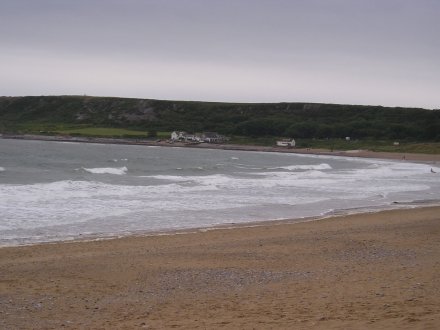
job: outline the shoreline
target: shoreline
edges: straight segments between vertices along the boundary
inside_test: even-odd
[[[27,246],[32,246],[42,244],[54,244],[108,240],[134,236],[136,237],[151,236],[157,236],[182,234],[228,228],[230,229],[269,225],[274,225],[286,223],[300,223],[310,221],[315,221],[336,216],[345,216],[354,214],[371,213],[378,213],[385,210],[404,209],[421,208],[439,205],[440,200],[430,199],[429,200],[397,201],[390,202],[382,205],[368,206],[352,209],[350,208],[333,210],[322,214],[318,214],[305,217],[255,220],[242,222],[233,220],[227,223],[219,223],[202,227],[197,227],[165,228],[153,230],[144,230],[127,231],[111,233],[100,233],[80,234],[73,236],[58,237],[54,236],[32,241],[32,238],[23,238],[11,239],[0,244],[0,248]],[[18,136],[11,139],[30,140],[39,140],[56,142],[91,143],[121,144],[121,140],[116,143],[114,139],[87,139],[87,141],[81,140],[52,140],[41,139],[40,135],[35,139],[31,136]],[[225,145],[217,145],[207,144],[203,147],[199,146],[194,147],[205,148],[217,147],[217,149],[224,149]],[[284,149],[284,152],[298,153],[302,153],[301,150]],[[309,153],[316,155],[323,155],[323,153],[316,153],[312,149]],[[360,152],[351,152],[352,157],[357,157]],[[167,143],[166,147],[183,147],[180,145],[170,145]],[[255,151],[265,151],[263,150],[254,150],[254,148],[249,148],[246,150]],[[272,148],[271,152],[278,152],[278,148]],[[377,153],[371,153],[376,157],[372,157],[378,160]],[[153,146],[151,143],[143,146]],[[333,156],[342,156],[340,155],[330,154]],[[269,147],[257,147],[266,149]],[[412,161],[410,156],[407,160]],[[226,149],[229,150],[238,150],[236,149]],[[156,146],[163,146],[158,144]]]
[[[82,234],[77,236],[44,241],[29,242],[14,244],[0,245],[0,250],[6,248],[15,248],[44,245],[72,244],[124,239],[132,237],[135,238],[168,236],[193,234],[219,230],[233,230],[245,228],[250,228],[271,226],[290,225],[312,222],[317,222],[328,219],[337,218],[341,218],[359,215],[378,214],[389,211],[408,210],[440,207],[440,200],[436,200],[401,202],[395,202],[391,204],[381,206],[354,208],[356,209],[339,209],[319,215],[295,218],[271,219],[257,221],[241,222],[234,222],[222,223],[204,227],[172,228],[151,231],[145,230],[130,231],[108,234],[108,235],[96,233],[92,234]]]
[[[183,328],[265,329],[270,328],[289,329],[337,329],[344,328],[395,329],[400,328],[434,329],[440,327],[440,288],[438,256],[440,252],[440,206],[331,217],[320,220],[297,223],[287,223],[190,233],[183,235],[128,237],[110,240],[0,248],[0,287],[2,291],[0,326],[4,328],[136,328],[159,329],[176,327]]]
[[[205,149],[212,149],[238,151],[272,152],[281,153],[289,153],[305,155],[317,155],[347,157],[370,158],[388,160],[393,160],[408,161],[422,163],[435,164],[440,161],[440,154],[426,154],[412,153],[390,152],[378,152],[366,150],[346,150],[348,151],[337,150],[331,151],[323,149],[299,148],[290,148],[271,146],[259,146],[232,144],[221,144],[205,143],[195,144],[178,142],[170,143],[167,141],[156,141],[109,138],[85,137],[54,136],[42,135],[34,135],[27,134],[23,135],[6,135],[0,136],[0,139],[27,140],[61,142],[84,143],[112,144],[123,145],[147,146],[166,147],[196,148]]]

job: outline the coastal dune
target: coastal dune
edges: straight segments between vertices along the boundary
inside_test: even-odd
[[[300,223],[274,222],[252,227],[235,227],[170,235],[136,236],[98,241],[44,244],[0,249],[0,327],[4,329],[35,329],[84,328],[93,329],[124,328],[251,329],[342,329],[357,328],[380,329],[439,329],[440,320],[440,207],[421,208],[344,216]]]

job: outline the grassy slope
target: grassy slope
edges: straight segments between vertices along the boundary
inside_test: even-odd
[[[149,137],[149,132],[140,130],[132,130],[120,128],[91,127],[86,127],[82,128],[78,128],[66,129],[57,130],[50,133],[52,133],[67,135],[90,136],[93,137],[124,137],[141,138],[145,138]],[[157,138],[170,138],[170,132],[157,132]]]
[[[296,139],[298,149],[299,148],[326,149],[327,150],[339,150],[343,151],[348,150],[366,150],[386,152],[400,152],[413,153],[436,154],[440,154],[440,142],[399,142],[398,146],[394,145],[395,140],[359,140],[347,141],[343,139]],[[240,136],[234,136],[229,143],[236,144],[253,145],[272,146],[276,144],[277,137],[252,138]]]
[[[74,96],[60,96],[56,97],[0,97],[0,132],[54,134],[69,134],[87,136],[123,137],[146,138],[150,130],[158,131],[158,138],[167,138],[171,130],[185,130],[190,132],[215,131],[231,136],[231,143],[271,145],[281,136],[294,136],[300,147],[322,148],[339,150],[366,149],[381,151],[392,151],[440,153],[439,141],[440,135],[440,111],[430,111],[422,109],[390,108],[348,105],[291,103],[263,104],[242,104],[203,102],[192,102]],[[342,137],[351,136],[353,141],[347,142]],[[392,145],[395,140],[401,142],[398,147]]]

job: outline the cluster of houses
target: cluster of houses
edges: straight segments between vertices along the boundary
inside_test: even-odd
[[[215,132],[208,132],[191,134],[184,131],[172,131],[171,136],[170,142],[201,143],[205,142],[208,143],[224,143],[229,141],[229,137],[224,136],[219,134]],[[276,142],[276,145],[282,147],[287,147],[291,148],[296,146],[296,141],[293,139],[283,139]]]
[[[171,141],[174,142],[180,141],[178,142],[200,143],[204,142],[209,143],[223,143],[229,141],[228,137],[221,135],[215,132],[209,132],[190,134],[186,132],[182,131],[173,131],[171,134]]]

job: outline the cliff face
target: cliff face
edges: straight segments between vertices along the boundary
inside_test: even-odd
[[[221,133],[248,136],[291,136],[305,138],[338,138],[349,136],[356,138],[389,138],[425,140],[440,140],[440,111],[410,108],[390,108],[375,106],[297,103],[250,104],[203,102],[169,101],[104,97],[74,96],[35,96],[33,97],[0,97],[0,132],[34,132],[40,130],[48,130],[58,127],[80,127],[84,126],[136,128],[140,129],[200,131],[217,131]]]

